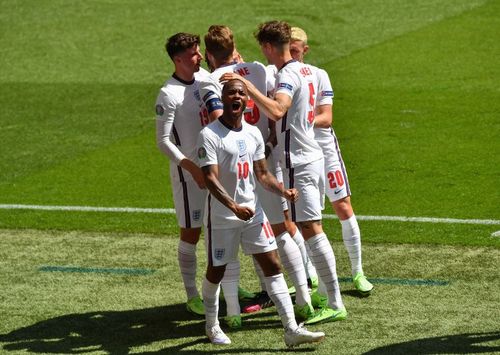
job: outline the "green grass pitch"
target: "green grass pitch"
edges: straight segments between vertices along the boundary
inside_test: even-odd
[[[500,2],[496,0],[427,0],[319,1],[241,2],[100,0],[74,1],[0,0],[0,204],[158,208],[172,208],[167,160],[155,146],[154,102],[158,91],[173,69],[162,47],[167,36],[180,31],[203,34],[211,24],[225,24],[233,28],[238,48],[246,60],[264,60],[252,35],[260,22],[281,18],[308,31],[311,49],[306,60],[329,71],[335,91],[334,125],[347,166],[355,211],[359,216],[395,216],[495,220],[494,224],[456,224],[361,220],[364,267],[369,277],[377,280],[375,293],[368,298],[357,298],[349,282],[340,283],[350,318],[343,322],[313,327],[327,332],[326,342],[316,347],[299,348],[298,352],[325,354],[392,353],[492,353],[500,351],[499,237],[491,236],[500,229],[500,143],[500,100],[497,81],[500,76]],[[174,216],[166,214],[82,212],[0,209],[0,353],[134,353],[210,354],[214,352],[260,354],[285,352],[279,320],[272,310],[244,318],[244,329],[230,334],[234,344],[221,350],[205,342],[203,321],[184,312],[184,294],[176,262],[177,225]],[[348,259],[342,246],[338,221],[326,220],[324,225],[337,254],[339,277],[349,277]],[[259,288],[247,257],[242,257],[246,288]],[[201,242],[199,274],[203,274],[204,254]]]

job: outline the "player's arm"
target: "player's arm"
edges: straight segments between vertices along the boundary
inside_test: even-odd
[[[284,189],[283,184],[279,183],[275,176],[268,171],[267,167],[267,163],[265,159],[255,160],[253,164],[254,172],[257,179],[262,186],[267,190],[285,198],[290,201],[295,202],[298,198],[298,192],[295,188],[291,189]]]
[[[158,148],[174,163],[189,172],[199,187],[203,189],[205,186],[201,170],[194,162],[187,158],[171,140],[171,137],[175,116],[176,105],[166,94],[162,93],[159,96],[156,107],[157,118],[156,123],[156,140]]]
[[[317,73],[316,71],[318,82],[318,89],[317,104],[315,112],[315,117],[314,126],[320,128],[330,128],[332,124],[333,120],[333,102],[334,92],[327,72],[322,69],[318,69]]]
[[[330,128],[332,124],[332,107],[334,107],[330,104],[324,104],[326,105],[321,105],[316,107],[315,114],[314,126],[320,128]]]
[[[276,129],[276,122],[271,120],[268,120],[268,121],[269,134],[265,145],[265,155],[266,159],[268,158],[271,153],[273,149],[277,144]]]
[[[200,82],[200,95],[204,103],[208,113],[209,121],[210,123],[217,119],[222,115],[223,110],[223,106],[220,98],[219,89],[216,83],[209,80]]]
[[[246,221],[250,219],[254,215],[254,211],[250,208],[237,204],[229,194],[220,182],[218,176],[218,165],[208,165],[202,167],[205,183],[211,195],[234,213],[238,218]]]
[[[223,83],[233,79],[237,79],[242,81],[246,84],[248,91],[250,97],[252,98],[259,108],[259,109],[265,113],[267,117],[275,121],[280,120],[286,113],[290,107],[292,103],[291,97],[285,94],[279,93],[275,95],[274,99],[269,98],[265,95],[260,92],[251,82],[245,79],[241,76],[235,73],[226,73],[221,76],[220,81]]]

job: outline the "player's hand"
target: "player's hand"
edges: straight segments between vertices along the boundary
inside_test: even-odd
[[[244,206],[237,205],[236,208],[236,210],[234,212],[237,217],[242,220],[246,221],[250,219],[254,216],[255,212],[254,210],[248,207]]]
[[[294,188],[290,189],[288,189],[284,190],[283,195],[284,198],[291,202],[295,202],[297,201],[299,196],[299,192]]]
[[[219,81],[223,84],[231,80],[236,79],[237,79],[245,83],[246,85],[246,80],[241,76],[238,74],[231,72],[227,72],[229,73],[224,73],[219,79]]]

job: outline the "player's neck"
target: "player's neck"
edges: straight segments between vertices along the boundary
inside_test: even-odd
[[[194,79],[194,72],[190,71],[182,70],[182,68],[176,68],[174,74],[174,76],[180,79],[181,79],[181,81],[188,83],[192,82]]]
[[[293,60],[293,59],[290,53],[288,52],[284,52],[284,53],[279,55],[276,59],[273,64],[280,70],[282,68],[288,63]]]
[[[216,62],[216,67],[217,69],[223,67],[236,64],[238,63],[232,58],[229,58],[229,59],[221,61],[222,62]]]
[[[230,114],[223,113],[223,115],[219,118],[222,124],[225,126],[229,129],[233,130],[237,130],[241,129],[242,125],[241,116],[234,116]]]

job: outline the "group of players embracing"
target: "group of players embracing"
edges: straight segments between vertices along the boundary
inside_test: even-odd
[[[236,48],[232,31],[225,25],[212,25],[204,36],[205,54],[200,52],[200,36],[181,32],[167,38],[166,50],[174,65],[174,72],[161,89],[156,102],[158,147],[170,158],[170,173],[177,219],[180,227],[178,261],[188,300],[186,306],[188,311],[205,316],[206,335],[213,344],[230,344],[231,340],[221,328],[218,317],[220,298],[224,298],[226,305],[225,325],[229,328],[242,327],[241,312],[248,313],[275,305],[284,328],[286,346],[323,341],[324,332],[308,330],[303,326],[346,319],[347,312],[341,297],[334,252],[322,226],[322,213],[326,194],[341,223],[343,240],[350,259],[354,286],[362,295],[369,295],[374,287],[364,275],[361,262],[360,230],[350,202],[350,190],[345,167],[332,125],[333,91],[327,71],[303,62],[309,49],[306,32],[283,21],[269,21],[258,26],[255,37],[269,65],[253,62],[245,62]],[[252,257],[262,290],[255,295],[239,287],[240,267],[238,256],[240,244],[244,253]],[[196,246],[204,227],[207,267],[200,296],[196,280],[197,259]],[[282,268],[293,285],[290,289],[287,285]],[[205,57],[210,72],[200,67]],[[241,299],[247,299],[242,310],[240,303]]]

